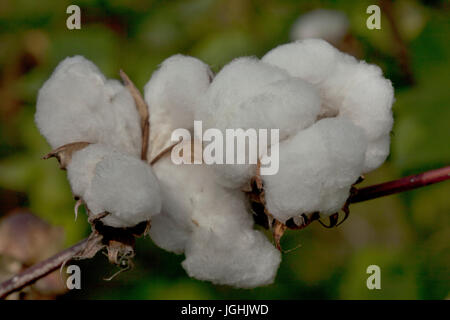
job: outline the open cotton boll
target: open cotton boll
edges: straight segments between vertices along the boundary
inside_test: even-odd
[[[320,99],[317,90],[310,84],[298,78],[291,77],[284,71],[278,68],[270,66],[254,58],[239,58],[227,65],[217,74],[202,100],[201,107],[197,112],[198,118],[204,120],[207,128],[211,127],[221,130],[228,142],[229,138],[225,134],[227,129],[268,129],[279,129],[279,139],[283,140],[314,123],[320,111]],[[249,163],[247,155],[245,164],[229,164],[215,166],[218,182],[227,187],[236,188],[241,186],[254,175],[256,166]],[[226,153],[224,149],[224,158]]]
[[[94,176],[95,167],[104,157],[112,152],[111,148],[98,144],[91,144],[84,148],[75,152],[72,156],[72,158],[67,167],[67,176],[71,186],[72,192],[74,195],[80,198],[84,198],[87,190]]]
[[[230,229],[225,233],[220,234],[207,229],[203,229],[196,232],[187,246],[185,254],[186,258],[182,263],[184,268],[190,276],[202,280],[210,281],[215,284],[224,285],[229,285],[241,288],[251,288],[271,284],[274,280],[281,258],[281,254],[267,239],[263,234],[258,231],[249,229],[237,231]]]
[[[319,84],[332,74],[336,65],[339,51],[327,42],[319,39],[309,39],[285,44],[279,46],[271,50],[262,57],[261,61],[280,68],[287,71],[291,76],[298,77],[313,84]]]
[[[363,61],[358,62],[356,59],[350,59],[346,57],[339,62],[335,73],[323,84],[324,90],[324,101],[338,110],[339,116],[350,119],[357,125],[364,129],[369,144],[367,149],[365,162],[363,172],[368,172],[373,170],[380,166],[385,160],[389,153],[389,149],[390,139],[388,137],[393,125],[392,106],[394,99],[394,92],[391,82],[383,77],[381,69],[376,66],[367,64]]]
[[[246,211],[244,194],[238,190],[226,190],[217,183],[212,168],[207,165],[174,165],[169,156],[165,156],[153,165],[153,169],[160,182],[162,201],[161,215],[155,217],[152,221],[152,227],[150,231],[150,235],[155,243],[166,250],[178,253],[184,252],[186,242],[196,228],[200,227],[217,229],[229,225],[252,227],[253,222],[250,215]]]
[[[244,101],[235,108],[230,107],[226,110],[229,120],[227,124],[228,128],[241,128],[246,129],[251,128],[276,129],[280,129],[280,140],[283,140],[294,133],[307,127],[314,123],[320,110],[320,100],[318,92],[312,85],[298,78],[292,78],[284,80],[280,80],[261,87],[259,93]]]
[[[178,54],[167,59],[163,62],[158,70],[154,72],[151,78],[144,88],[145,98],[149,108],[151,133],[150,131],[150,138],[151,152],[150,159],[167,146],[170,141],[170,136],[173,130],[180,128],[192,129],[194,122],[194,111],[198,104],[199,97],[203,95],[209,85],[213,75],[208,65],[195,58]]]
[[[238,109],[242,109],[240,106],[243,102],[263,92],[262,87],[276,81],[289,79],[289,75],[283,70],[260,62],[257,58],[243,57],[234,60],[223,67],[215,77],[202,100],[201,107],[196,110],[196,119],[203,120],[204,126],[208,128],[217,128],[222,129],[226,128]],[[242,117],[249,118],[245,113]],[[259,115],[251,115],[257,117]],[[245,110],[240,111],[245,112]]]
[[[309,39],[280,46],[272,50],[263,57],[261,61],[283,68],[293,76],[299,77],[315,85],[319,90],[322,101],[321,111],[319,118],[337,116],[347,118],[357,125],[363,128],[369,142],[363,172],[371,171],[383,163],[388,154],[389,146],[389,139],[383,138],[387,136],[392,128],[393,120],[391,108],[394,101],[394,92],[391,82],[383,77],[381,69],[377,66],[369,64],[363,61],[359,61],[350,55],[340,52],[325,41],[316,39]]]
[[[150,166],[144,162],[136,158],[117,152],[113,152],[108,155],[96,165],[93,178],[85,195],[84,199],[89,209],[95,214],[106,212],[110,213],[101,220],[106,225],[113,227],[132,227],[144,221],[148,221],[155,215],[159,214],[162,206],[160,189],[158,181]]]
[[[61,62],[50,77],[39,91],[36,108],[35,121],[40,131],[52,147],[56,148],[69,143],[81,141],[103,144],[113,146],[124,152],[134,155],[139,155],[141,140],[141,133],[139,116],[136,110],[133,98],[126,88],[117,81],[107,80],[93,63],[81,56],[76,56],[65,59]]]
[[[375,140],[368,143],[367,149],[365,157],[365,161],[363,169],[363,173],[371,171],[378,167],[385,161],[389,154],[390,150],[390,136],[391,135],[387,134]]]
[[[158,181],[150,166],[137,158],[127,155],[109,147],[98,144],[91,144],[85,148],[75,152],[67,168],[69,181],[74,194],[80,197],[94,215],[106,212],[110,213],[101,220],[106,225],[119,228],[135,226],[141,222],[150,220],[151,217],[159,213],[161,209],[161,195]]]
[[[164,156],[154,166],[154,171],[160,182],[163,203],[161,213],[153,218],[150,233],[152,240],[163,249],[174,252],[178,254],[185,253],[186,257],[183,266],[190,276],[203,280],[241,287],[251,287],[266,284],[272,282],[280,261],[280,254],[263,235],[253,229],[253,221],[251,215],[247,212],[244,194],[238,190],[232,190],[226,189],[217,184],[212,168],[207,165],[174,165],[169,156]],[[227,263],[226,256],[230,259]]]
[[[349,22],[347,16],[343,12],[335,10],[320,9],[309,12],[299,17],[295,22],[291,30],[291,40],[298,40],[312,38],[318,38],[323,39],[331,43],[336,44],[340,42],[344,38],[348,31],[349,27]]]
[[[293,137],[280,143],[279,149],[280,159],[279,170],[277,174],[264,176],[265,197],[267,208],[275,218],[283,222],[293,217],[306,213],[319,212],[323,215],[330,215],[340,210],[349,196],[349,191],[351,186],[361,174],[364,163],[367,141],[363,130],[355,125],[350,120],[339,118],[321,119],[312,126],[298,133]]]

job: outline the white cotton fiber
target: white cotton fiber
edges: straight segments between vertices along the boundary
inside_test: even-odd
[[[93,178],[96,165],[108,155],[112,150],[104,145],[96,144],[91,144],[84,148],[73,153],[72,158],[67,167],[67,176],[71,186],[72,192],[74,195],[80,198],[84,198],[87,190]]]
[[[239,230],[237,233],[230,229],[228,234],[220,234],[207,229],[203,229],[195,233],[188,246],[185,253],[186,257],[182,264],[190,276],[202,280],[210,281],[215,284],[226,285],[242,288],[251,288],[271,284],[274,280],[281,259],[280,253],[267,239],[262,233],[254,230]]]
[[[383,77],[381,69],[377,66],[360,61],[349,55],[340,52],[325,41],[316,39],[309,39],[280,46],[272,50],[263,57],[262,61],[284,69],[293,76],[301,78],[315,85],[320,93],[322,104],[319,118],[337,116],[350,119],[355,124],[364,129],[369,145],[367,149],[366,158],[363,168],[363,172],[371,171],[383,163],[388,154],[389,146],[389,139],[381,138],[388,136],[393,124],[393,120],[391,108],[394,101],[394,94],[391,82]]]
[[[320,101],[316,89],[303,80],[289,76],[286,72],[280,69],[266,64],[255,58],[239,58],[226,65],[217,75],[208,89],[200,108],[197,113],[197,118],[206,121],[205,126],[223,130],[231,128],[239,128],[246,129],[251,128],[280,129],[280,139],[284,139],[289,135],[314,123],[320,108]]]
[[[309,40],[298,41],[278,46],[264,55],[261,61],[280,68],[287,71],[292,76],[297,77],[307,81],[315,85],[319,84],[330,76],[334,71],[337,62],[339,51],[324,40],[316,39],[307,39]]]
[[[215,228],[221,225],[233,224],[251,227],[252,223],[251,216],[245,212],[244,195],[238,190],[226,190],[217,183],[212,168],[204,164],[200,165],[176,165],[172,163],[169,154],[158,161],[153,167],[154,171],[160,182],[162,201],[162,215],[153,219],[150,235],[157,245],[167,250],[179,253],[183,252],[187,237],[193,232],[195,226],[201,225],[205,227]]]
[[[154,72],[150,80],[146,85],[144,90],[145,94],[145,99],[148,105],[150,114],[150,127],[152,128],[150,134],[151,155],[149,157],[150,160],[170,143],[170,136],[173,130],[180,128],[192,129],[194,122],[194,110],[198,105],[198,101],[208,87],[213,75],[208,65],[195,58],[178,54],[167,59],[163,62],[158,70]]]
[[[321,119],[309,128],[299,132],[296,136],[280,143],[280,162],[278,174],[264,176],[266,205],[268,209],[274,217],[283,222],[292,217],[299,216],[303,213],[319,212],[324,215],[328,215],[340,210],[348,197],[351,185],[358,179],[362,170],[367,143],[365,135],[362,129],[356,126],[350,120],[338,118]]]
[[[225,135],[227,129],[236,129],[240,128],[244,130],[279,129],[279,139],[282,140],[309,126],[315,122],[320,110],[320,100],[318,92],[312,85],[301,79],[290,76],[287,72],[264,63],[255,58],[247,58],[235,59],[223,68],[214,79],[201,102],[201,107],[197,111],[197,118],[202,120],[206,128],[217,128]],[[219,183],[229,187],[237,188],[255,174],[255,165],[251,166],[247,156],[246,165],[234,164],[219,165],[215,167]]]
[[[289,75],[285,71],[278,68],[261,63],[257,58],[243,57],[234,60],[224,66],[214,78],[206,94],[206,100],[202,104],[202,108],[197,111],[196,119],[218,121],[220,116],[227,113],[229,109],[232,111],[239,106],[242,102],[247,100],[262,92],[261,88],[273,82],[288,79]],[[208,114],[212,119],[207,118]],[[210,127],[207,123],[205,127]]]
[[[56,148],[69,143],[83,141],[93,143],[100,143],[115,147],[122,151],[132,155],[139,155],[141,142],[141,133],[139,116],[136,110],[133,98],[126,88],[117,81],[107,80],[93,63],[81,56],[76,56],[66,59],[61,62],[40,90],[37,101],[35,119],[38,128],[53,148]]]
[[[299,17],[295,22],[291,30],[291,40],[299,40],[311,38],[319,38],[335,44],[339,43],[344,38],[348,31],[349,27],[349,22],[347,16],[341,11],[322,9],[318,9],[309,12]]]
[[[161,198],[159,184],[149,165],[138,159],[101,145],[93,144],[75,153],[68,167],[68,176],[73,192],[82,198],[92,214],[109,213],[106,217],[102,218],[102,222],[108,226],[120,228],[134,226],[141,222],[150,220],[151,217],[159,213],[161,209]]]
[[[232,190],[226,189],[217,184],[212,169],[206,165],[174,165],[167,155],[155,164],[154,170],[160,182],[163,204],[161,214],[152,218],[151,238],[159,246],[165,249],[179,254],[184,252],[186,256],[183,266],[190,276],[203,280],[239,287],[251,287],[267,284],[273,281],[280,261],[280,254],[260,232],[253,230],[253,221],[247,210],[243,193],[238,190]]]

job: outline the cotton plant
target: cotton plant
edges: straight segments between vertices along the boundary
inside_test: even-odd
[[[338,224],[338,211],[348,212],[347,202],[355,185],[364,174],[380,166],[388,156],[392,123],[393,87],[383,76],[380,68],[342,53],[323,40],[310,39],[279,46],[260,58],[244,57],[233,60],[215,75],[205,63],[193,57],[175,55],[164,61],[145,86],[143,99],[127,76],[122,73],[124,84],[114,80],[107,80],[92,63],[81,57],[66,58],[39,92],[35,122],[54,150],[47,157],[56,156],[67,173],[78,206],[84,203],[93,227],[92,239],[80,256],[88,257],[106,246],[111,261],[127,265],[134,253],[130,239],[147,232],[157,246],[185,257],[182,266],[191,277],[219,284],[248,288],[269,284],[274,281],[281,259],[280,238],[287,227],[300,229],[318,218],[329,218],[331,226]],[[279,140],[268,146],[267,153],[279,150],[279,171],[272,175],[261,175],[263,153],[259,152],[256,164],[175,164],[170,153],[185,147],[193,149],[192,160],[201,160],[202,154],[196,153],[203,141],[193,130],[194,120],[201,120],[205,128],[228,129],[279,129]],[[192,141],[172,141],[172,131],[182,127],[192,133]],[[275,247],[261,231],[254,229],[255,221],[273,232]]]

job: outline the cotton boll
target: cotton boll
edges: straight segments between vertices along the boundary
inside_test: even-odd
[[[257,130],[262,129],[279,129],[279,139],[282,140],[309,126],[315,122],[320,110],[320,100],[317,90],[310,84],[298,78],[291,77],[284,71],[278,68],[270,66],[253,58],[242,58],[235,60],[223,68],[216,76],[202,101],[198,114],[200,119],[204,120],[207,127],[219,128],[226,137],[226,141],[231,140],[225,134],[227,129]],[[238,188],[250,179],[255,173],[256,158],[252,165],[249,160],[247,148],[246,164],[229,164],[215,166],[218,182],[225,186],[232,188]],[[223,153],[225,158],[226,149]],[[257,135],[259,131],[254,131]]]
[[[391,82],[383,77],[381,69],[374,65],[367,64],[339,51],[322,40],[310,39],[284,45],[274,49],[265,55],[262,61],[275,65],[288,71],[292,76],[296,76],[306,80],[315,85],[319,90],[322,103],[319,118],[339,116],[350,119],[355,124],[363,128],[369,143],[364,168],[365,173],[381,165],[387,155],[385,151],[389,149],[389,141],[381,138],[389,134],[393,124],[393,120],[391,108],[394,101],[394,94]],[[375,141],[383,141],[379,146]]]
[[[203,187],[202,183],[205,182],[208,188],[212,184],[207,182],[211,179],[207,172],[201,169],[202,165],[177,165],[173,164],[169,156],[165,156],[155,163],[153,167],[154,171],[160,182],[162,201],[162,206],[161,215],[154,218],[150,231],[150,235],[155,244],[162,248],[179,254],[184,252],[185,246],[192,233],[194,227],[193,216],[195,205],[194,199],[200,194],[207,201],[205,194],[210,190]]]
[[[375,169],[381,165],[385,161],[389,154],[390,148],[390,136],[391,135],[387,134],[374,141],[369,142],[366,153],[364,166],[362,172],[369,172]]]
[[[183,224],[176,220],[176,217],[167,214],[165,210],[162,211],[164,212],[152,218],[151,227],[149,233],[152,240],[157,246],[167,251],[172,252],[176,254],[181,254],[184,252],[187,241],[189,240],[192,233],[192,230],[189,224]]]
[[[307,127],[314,123],[320,110],[320,99],[317,90],[311,85],[300,79],[293,78],[285,80],[280,80],[261,87],[260,93],[243,102],[236,110],[236,115],[229,124],[233,128],[242,128],[246,129],[251,128],[276,129],[280,129],[280,140],[283,140],[294,133]]]
[[[241,287],[251,287],[271,283],[275,276],[280,260],[280,254],[263,235],[256,231],[252,230],[253,224],[251,216],[247,211],[244,194],[238,190],[232,190],[226,189],[217,184],[212,168],[207,165],[190,165],[186,164],[174,165],[168,155],[159,160],[154,166],[154,171],[160,182],[163,204],[161,214],[153,218],[150,233],[152,240],[159,246],[167,250],[177,253],[185,253],[186,257],[183,266],[190,276],[203,280]]]
[[[318,9],[320,10],[314,10],[307,13],[298,18],[292,27],[291,32],[291,40],[299,40],[311,38],[320,38],[337,45],[344,37],[347,33],[349,28],[349,22],[347,16],[342,12],[334,10]]]
[[[140,126],[140,117],[136,111],[135,102],[128,89],[121,84],[118,80],[108,80],[105,85],[105,89],[107,93],[107,101],[105,109],[109,109],[113,117],[112,122],[109,126],[110,130],[105,130],[100,140],[105,144],[113,146],[119,150],[128,154],[138,157],[140,157],[140,154],[142,142],[142,134]]]
[[[269,284],[273,282],[281,259],[280,252],[274,248],[263,234],[258,231],[252,230],[243,230],[235,231],[231,229],[224,233],[220,234],[207,229],[203,229],[196,232],[186,248],[186,258],[182,264],[185,269],[190,276],[202,280],[210,281],[215,284],[226,285],[230,285],[241,288],[251,288]]]
[[[53,148],[74,142],[83,141],[93,143],[100,143],[118,148],[122,151],[134,155],[139,155],[141,141],[140,120],[130,93],[118,81],[108,81],[93,63],[80,56],[75,56],[62,61],[40,90],[37,101],[35,119],[38,128]]]
[[[180,253],[184,251],[187,239],[191,236],[193,230],[199,227],[215,229],[230,225],[251,227],[253,222],[250,215],[246,212],[244,195],[239,190],[227,190],[217,184],[212,168],[207,165],[177,165],[173,164],[169,156],[165,156],[156,163],[153,168],[160,182],[162,198],[162,214],[152,220],[152,227],[150,231],[150,236],[157,245],[169,251]]]
[[[117,152],[111,152],[97,163],[94,172],[94,176],[85,194],[84,200],[92,213],[97,214],[105,212],[110,213],[101,220],[105,224],[112,227],[132,227],[142,222],[150,220],[154,215],[159,214],[161,207],[161,195],[158,181],[150,166],[144,162],[136,158]]]
[[[325,41],[318,39],[308,39],[278,46],[267,53],[261,60],[262,61],[271,65],[276,66],[288,72],[292,76],[300,78],[314,84],[319,84],[332,74],[336,64],[338,52],[335,48]]]
[[[256,164],[219,164],[213,165],[214,171],[214,175],[216,178],[217,183],[224,187],[232,189],[238,189],[244,186],[256,173]]]
[[[158,70],[154,72],[150,80],[145,87],[145,99],[148,105],[150,114],[150,126],[152,129],[150,133],[151,159],[170,143],[170,136],[173,130],[180,128],[192,129],[194,122],[194,112],[198,105],[198,100],[204,93],[208,87],[213,76],[209,66],[196,58],[180,55],[174,55],[163,62]]]
[[[196,119],[203,120],[204,126],[208,128],[218,128],[222,129],[228,127],[229,122],[236,118],[236,110],[242,103],[258,94],[262,93],[262,87],[274,82],[281,80],[285,80],[289,78],[288,74],[284,71],[276,67],[270,66],[262,63],[256,58],[245,57],[236,59],[225,66],[216,76],[207,91],[206,95],[201,102],[201,107],[197,110]]]
[[[72,189],[72,193],[77,197],[84,198],[86,192],[93,178],[96,165],[108,155],[111,153],[111,149],[103,145],[96,144],[92,144],[74,153],[71,160],[68,165],[67,170],[67,175]]]
[[[278,174],[264,176],[265,196],[267,209],[272,213],[275,218],[283,222],[292,217],[298,216],[304,213],[310,213],[318,211],[323,215],[328,215],[340,210],[348,197],[350,188],[360,175],[363,167],[367,141],[363,130],[347,119],[335,118],[321,120],[309,128],[299,132],[293,137],[280,143],[280,162]]]
[[[324,84],[324,100],[333,105],[339,111],[339,117],[344,117],[350,119],[357,125],[364,129],[369,144],[366,155],[364,172],[370,171],[376,168],[383,163],[388,153],[389,147],[389,139],[381,139],[388,136],[393,124],[393,118],[391,108],[394,101],[394,92],[390,81],[382,77],[382,73],[379,67],[362,62],[357,62],[352,59],[346,59],[338,63],[337,72],[328,79]]]

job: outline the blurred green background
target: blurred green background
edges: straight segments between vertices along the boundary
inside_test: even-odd
[[[361,58],[381,66],[387,78],[391,79],[396,90],[395,119],[390,157],[382,167],[367,176],[364,185],[374,184],[450,164],[450,40],[450,17],[448,1],[395,1],[389,8],[390,22],[382,12],[381,30],[367,30],[366,25],[366,8],[377,1],[266,1],[226,0],[160,1],[105,1],[1,0],[0,5],[0,217],[19,207],[25,207],[53,225],[63,227],[65,234],[64,248],[89,235],[90,228],[82,216],[75,223],[73,212],[74,201],[64,172],[59,170],[55,160],[43,161],[39,158],[51,150],[36,128],[33,119],[37,92],[59,62],[67,56],[81,54],[96,63],[107,77],[118,78],[119,69],[125,70],[141,90],[160,62],[177,52],[201,58],[216,71],[233,58],[245,55],[261,56],[276,45],[288,42],[292,24],[300,15],[317,8],[335,9],[346,13],[350,22],[350,34]],[[328,230],[317,223],[300,232],[288,231],[282,242],[284,249],[299,247],[285,254],[274,285],[252,290],[239,290],[190,279],[179,264],[184,258],[158,248],[147,238],[138,240],[135,268],[107,282],[102,280],[116,271],[102,255],[79,264],[82,269],[82,289],[69,292],[62,298],[131,299],[441,299],[450,298],[450,182],[445,182],[414,191],[353,205],[349,219],[340,227]],[[66,9],[71,3],[81,6],[81,30],[67,30],[66,25]],[[366,268],[373,263],[381,267],[381,290],[368,290],[366,286]]]

